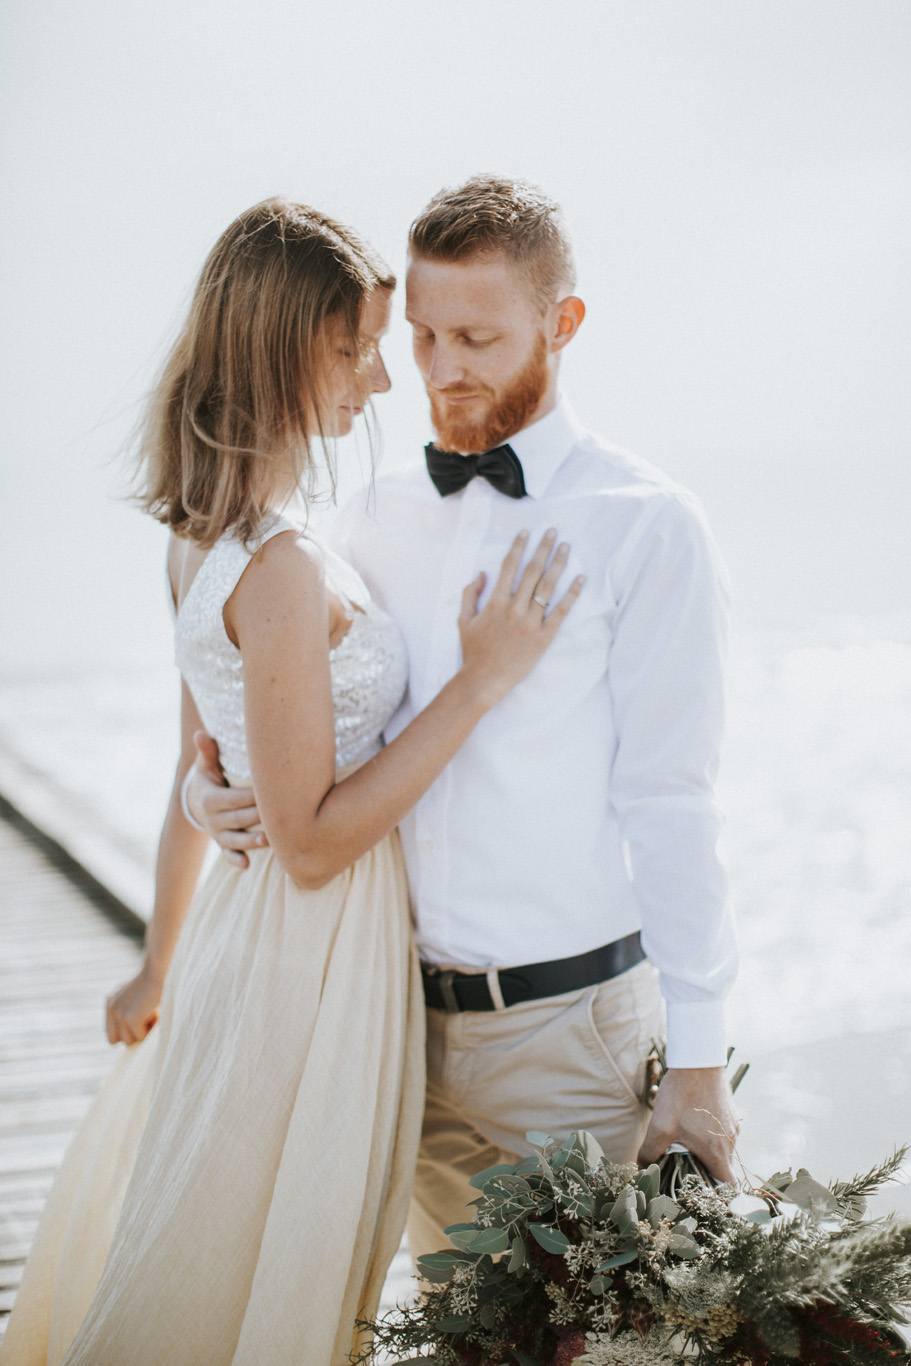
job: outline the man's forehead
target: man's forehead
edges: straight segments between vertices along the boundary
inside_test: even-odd
[[[517,309],[528,307],[527,286],[518,269],[500,253],[495,256],[476,257],[464,262],[444,262],[413,258],[409,260],[406,278],[406,316],[410,322],[428,321],[426,315],[431,313],[451,325],[480,327],[504,322],[515,316]]]

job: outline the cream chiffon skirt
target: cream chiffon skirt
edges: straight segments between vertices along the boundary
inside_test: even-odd
[[[120,1049],[110,1074],[67,1154],[47,1204],[0,1354],[4,1366],[340,1366],[361,1342],[354,1320],[374,1314],[387,1268],[398,1246],[406,1218],[424,1100],[423,1000],[409,923],[405,878],[397,835],[392,835],[320,891],[304,891],[285,874],[270,850],[256,851],[246,872],[219,860],[193,905],[167,981],[160,1022],[141,1045]]]

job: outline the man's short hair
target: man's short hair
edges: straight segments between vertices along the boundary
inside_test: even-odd
[[[409,232],[409,250],[415,257],[433,261],[464,262],[474,257],[502,253],[523,271],[534,295],[543,309],[557,298],[561,290],[575,286],[575,264],[570,236],[560,205],[529,181],[483,173],[472,177],[458,188],[440,190],[415,220]]]

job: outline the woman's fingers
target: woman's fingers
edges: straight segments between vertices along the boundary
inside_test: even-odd
[[[491,595],[491,600],[506,601],[512,596],[514,583],[529,539],[529,531],[523,530],[518,533],[513,542],[503,561]]]
[[[543,624],[551,633],[555,633],[557,629],[569,612],[577,599],[584,585],[585,575],[578,575],[574,579],[565,594],[549,608]]]
[[[128,1015],[123,1014],[113,1006],[107,1005],[106,1031],[108,1040],[111,1044],[122,1042],[129,1046],[141,1042],[158,1022],[159,1016],[157,1010],[143,1020],[134,1022]]]
[[[106,1017],[106,1030],[108,1041],[112,1044],[123,1042],[129,1045],[137,1041],[129,1024],[110,1001],[107,1006]]]
[[[551,527],[542,536],[525,567],[521,569],[522,559],[528,544],[529,534],[526,530],[517,535],[504,559],[483,615],[490,611],[496,615],[507,608],[521,616],[530,611],[533,620],[540,624],[550,624],[554,633],[578,597],[584,582],[584,576],[578,576],[565,594],[554,604],[553,597],[568,562],[571,547],[565,541],[554,549],[557,538],[557,530]],[[459,624],[463,631],[478,614],[478,600],[485,584],[482,574],[463,590]],[[219,842],[226,848],[226,841],[219,837]]]
[[[514,596],[525,606],[530,602],[536,590],[536,586],[544,574],[557,536],[556,529],[550,528],[543,535],[534,553],[526,566]]]
[[[467,585],[463,591],[459,617],[460,624],[465,624],[477,615],[477,606],[480,595],[483,590],[486,580],[486,576],[482,571],[472,582]]]
[[[535,595],[547,601],[565,566],[569,551],[568,545],[561,546],[556,555],[551,558],[557,535],[556,529],[550,528],[545,532],[519,578],[518,587],[516,581],[529,538],[528,531],[521,531],[514,540],[502,563],[497,579],[491,594],[491,601],[507,603],[513,601],[525,608]]]
[[[531,601],[537,604],[542,610],[548,607],[554,592],[567,564],[570,548],[568,544],[564,542],[559,545],[549,564],[532,587]]]

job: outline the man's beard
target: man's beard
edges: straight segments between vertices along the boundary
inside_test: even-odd
[[[444,391],[428,390],[433,425],[437,435],[437,444],[440,448],[466,454],[475,454],[485,452],[503,443],[527,425],[546,393],[550,379],[547,361],[546,339],[543,332],[537,337],[529,362],[501,392],[469,383],[451,385]],[[445,402],[445,393],[453,395],[464,393],[480,393],[481,398],[490,397],[487,410],[482,417],[473,420],[460,415],[459,406],[454,407]]]

